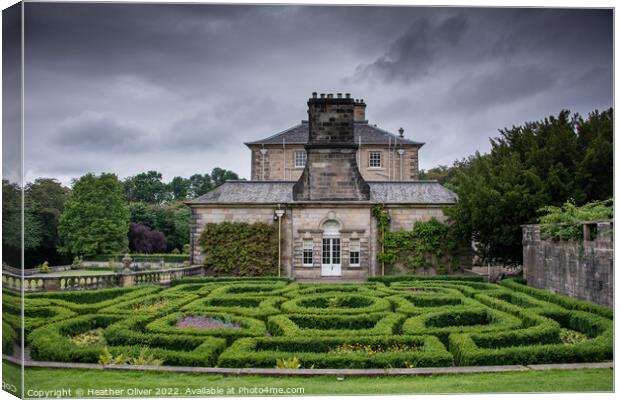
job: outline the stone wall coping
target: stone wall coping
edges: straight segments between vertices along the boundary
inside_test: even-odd
[[[613,368],[613,362],[564,364],[516,365],[482,366],[443,367],[414,368],[356,369],[288,369],[266,368],[230,368],[208,367],[160,366],[126,365],[104,365],[88,363],[71,363],[22,360],[14,356],[3,355],[3,360],[26,367],[47,368],[113,370],[144,371],[153,371],[204,374],[237,375],[288,376],[359,376],[438,375],[471,373],[518,372],[537,370],[562,369],[590,369]]]

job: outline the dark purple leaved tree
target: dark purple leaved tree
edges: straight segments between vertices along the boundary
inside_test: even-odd
[[[139,223],[134,223],[130,223],[128,235],[130,250],[137,253],[154,253],[165,252],[167,243],[165,235],[161,232],[157,230],[153,230],[146,226]]]

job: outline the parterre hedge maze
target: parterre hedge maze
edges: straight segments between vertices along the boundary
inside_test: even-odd
[[[613,359],[612,309],[531,288],[513,280],[503,281],[501,285],[489,284],[476,279],[458,280],[454,278],[414,280],[410,277],[386,278],[362,284],[301,284],[273,278],[253,279],[194,278],[178,281],[168,289],[152,286],[94,291],[38,293],[26,295],[25,327],[26,343],[34,360],[66,362],[98,363],[104,352],[113,357],[141,357],[147,351],[150,357],[165,365],[273,368],[284,359],[302,368],[378,368],[595,362]],[[20,299],[16,295],[4,292],[3,347],[5,353],[12,353],[19,329]]]

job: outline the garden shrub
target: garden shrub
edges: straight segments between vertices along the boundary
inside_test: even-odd
[[[228,296],[226,297],[210,297],[197,299],[181,308],[182,311],[190,310],[188,311],[220,312],[238,315],[258,318],[262,319],[270,315],[280,314],[279,305],[288,299],[281,297],[270,297]]]
[[[453,275],[388,275],[386,276],[377,276],[367,278],[368,282],[380,282],[388,285],[395,282],[424,281],[451,281],[482,282],[485,280],[479,276]]]
[[[13,326],[2,320],[2,350],[3,354],[10,355],[14,354],[14,347],[17,342],[18,337],[16,332]]]
[[[388,335],[397,334],[401,324],[406,316],[395,313],[372,313],[363,315],[343,315],[299,314],[278,315],[269,317],[267,325],[269,332],[276,336],[289,336],[293,337],[308,336],[361,336]]]
[[[422,314],[408,318],[403,324],[402,330],[404,334],[412,335],[427,334],[436,336],[444,343],[448,343],[448,336],[453,333],[470,332],[483,332],[516,329],[522,326],[522,320],[509,314],[488,308],[474,307],[466,309],[445,310],[441,311]]]
[[[119,302],[140,297],[157,292],[162,290],[160,286],[142,286],[140,287],[106,289],[77,291],[55,292],[44,292],[30,293],[26,295],[26,308],[28,308],[28,300],[34,300],[45,299],[50,304],[68,308],[80,314],[87,314],[96,312],[101,309],[110,306]]]
[[[235,339],[240,337],[251,336],[264,336],[266,332],[265,323],[257,319],[247,317],[243,317],[231,314],[218,312],[208,312],[184,311],[167,315],[148,324],[145,329],[150,332],[169,334],[179,334],[201,336],[214,336],[226,338],[229,343]],[[209,318],[215,318],[219,320],[240,325],[238,328],[226,327],[206,329],[191,327],[179,327],[173,326],[180,320],[188,317]]]
[[[613,309],[604,306],[575,299],[543,290],[527,286],[523,284],[515,282],[514,280],[509,279],[501,281],[501,285],[515,291],[523,292],[535,298],[557,304],[567,309],[581,310],[600,315],[607,318],[613,318]]]
[[[577,207],[573,200],[566,201],[561,207],[553,206],[545,206],[538,211],[545,214],[538,218],[541,231],[541,236],[543,239],[576,241],[583,239],[583,221],[591,221],[608,220],[613,218],[613,199],[607,199],[607,200],[591,202]]]
[[[428,366],[469,365],[602,361],[611,359],[613,347],[612,311],[606,308],[531,288],[511,280],[499,285],[473,280],[436,279],[410,280],[378,281],[367,284],[322,284],[288,283],[286,279],[264,278],[251,279],[192,278],[165,290],[158,286],[93,291],[37,293],[27,294],[24,327],[33,360],[97,363],[104,350],[108,361],[116,358],[123,362],[133,359],[146,363],[162,361],[164,365],[245,367],[273,367],[279,362],[297,358],[302,368],[378,368]],[[6,291],[3,300],[3,325],[18,333],[21,329],[21,298]],[[7,351],[10,338],[4,335],[3,346]]]
[[[454,334],[449,337],[449,347],[455,358],[455,362],[459,365],[479,365],[532,364],[594,362],[611,360],[613,356],[613,338],[612,323],[608,319],[589,313],[578,311],[565,311],[564,319],[568,322],[568,327],[579,332],[589,334],[599,334],[593,338],[576,344],[564,344],[560,342],[559,334],[555,337],[557,341],[540,342],[536,343],[531,337],[524,340],[524,334],[532,334],[545,328],[543,324],[527,330],[487,334]]]
[[[101,313],[110,314],[125,314],[129,315],[136,314],[155,314],[159,315],[174,311],[196,299],[199,295],[191,294],[179,294],[164,292],[143,297],[136,298],[124,301],[104,308],[100,310]]]
[[[254,284],[282,282],[286,283],[291,282],[291,279],[287,277],[263,276],[259,277],[191,277],[175,280],[171,282],[171,286],[175,286],[183,284],[213,283],[219,283],[223,284],[228,283],[250,283]]]
[[[281,310],[286,313],[328,314],[364,314],[378,312],[390,311],[391,306],[388,300],[381,298],[368,296],[327,293],[322,294],[303,296],[284,302],[281,306]]]
[[[262,223],[243,223],[224,222],[220,223],[206,223],[204,229],[198,240],[204,254],[204,265],[216,274],[244,276],[254,276],[277,275],[278,243],[278,238],[275,225]]]
[[[452,365],[452,356],[434,336],[375,336],[371,337],[283,337],[261,338],[246,338],[238,340],[221,354],[218,360],[218,367],[267,367],[272,368],[276,364],[278,359],[298,358],[303,368],[389,368],[408,367],[436,367]],[[354,349],[369,349],[365,351],[334,351],[345,344]],[[380,351],[391,348],[395,351]]]

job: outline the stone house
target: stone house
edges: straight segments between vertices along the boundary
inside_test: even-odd
[[[230,181],[196,199],[186,202],[192,211],[192,264],[200,264],[205,260],[197,241],[205,224],[212,222],[253,222],[274,223],[280,225],[281,273],[297,279],[361,279],[381,273],[376,261],[378,250],[377,225],[371,211],[373,205],[382,204],[391,216],[391,229],[411,229],[415,221],[436,218],[444,221],[443,208],[456,203],[456,195],[435,181],[418,181],[418,151],[423,144],[404,138],[402,128],[397,136],[369,124],[365,117],[366,103],[352,99],[349,94],[326,95],[313,93],[308,102],[308,120],[277,135],[246,144],[252,152],[252,179],[248,181]]]

